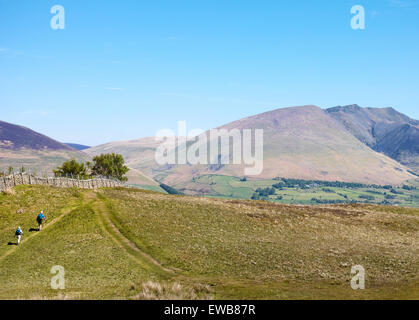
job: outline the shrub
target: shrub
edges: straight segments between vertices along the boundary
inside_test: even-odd
[[[398,195],[403,194],[403,192],[395,190],[396,189],[391,189],[390,192],[394,194],[400,194]]]
[[[270,195],[274,195],[275,193],[275,188],[268,188],[270,187],[263,189],[262,188],[258,188],[256,191],[256,193],[260,195],[260,196],[267,197]]]
[[[375,199],[375,197],[370,195],[359,195],[359,199],[364,199],[370,201],[376,200]]]
[[[121,181],[128,181],[127,177],[124,175],[129,171],[129,167],[125,166],[125,161],[122,155],[114,153],[110,154],[102,154],[93,158],[93,164],[91,170],[93,175],[99,175],[108,177],[115,178]]]
[[[277,183],[273,185],[272,186],[272,187],[279,190],[283,190],[283,188],[285,184],[283,183]]]
[[[74,159],[70,160],[72,161],[67,161],[62,164],[62,166],[53,171],[56,177],[66,176],[79,177],[84,178],[88,176],[87,171],[87,169],[84,163],[79,163]]]

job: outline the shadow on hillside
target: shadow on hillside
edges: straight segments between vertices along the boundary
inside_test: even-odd
[[[17,246],[18,244],[13,242],[9,242],[8,245],[9,246]]]
[[[28,230],[30,231],[28,232],[37,232],[40,230],[37,228],[32,228]]]

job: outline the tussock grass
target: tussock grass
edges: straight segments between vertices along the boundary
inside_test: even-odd
[[[12,188],[8,188],[10,189],[6,189],[2,190],[2,194],[8,196],[16,195],[16,191]]]
[[[254,297],[278,297],[278,292],[271,292],[269,288],[284,288],[283,283],[292,282],[293,286],[285,285],[291,297],[307,298],[314,288],[322,286],[321,292],[327,292],[336,298],[352,297],[353,293],[349,286],[351,266],[361,264],[367,271],[367,285],[375,298],[402,294],[393,292],[398,289],[410,296],[419,296],[414,284],[418,283],[418,261],[419,210],[368,205],[307,206],[283,205],[260,201],[247,201],[168,196],[139,192],[106,190],[108,204],[112,211],[115,223],[121,231],[141,248],[159,260],[162,264],[180,269],[189,277],[202,277],[226,293],[233,287],[241,288],[233,294]],[[249,286],[256,289],[250,291]]]
[[[173,283],[162,283],[150,281],[142,284],[140,293],[133,296],[132,299],[139,300],[197,300],[201,299],[208,300],[213,298],[211,294],[211,288],[207,285],[195,285],[192,287],[188,287],[184,286],[177,282]],[[131,286],[131,290],[135,290],[135,286]]]

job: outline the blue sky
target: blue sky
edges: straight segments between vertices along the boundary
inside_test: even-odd
[[[419,0],[329,0],[271,0],[189,0],[154,1],[44,0],[0,0],[0,120],[24,125],[61,141],[95,145],[112,141],[152,136],[161,128],[176,128],[178,120],[186,120],[189,128],[209,129],[243,117],[282,107],[310,104],[326,107],[356,103],[366,107],[392,107],[419,120]],[[366,30],[351,29],[351,6],[361,4],[366,9]],[[65,8],[65,30],[51,30],[51,7],[57,3]]]

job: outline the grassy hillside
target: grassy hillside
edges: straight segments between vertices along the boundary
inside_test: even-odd
[[[202,298],[311,299],[368,299],[418,298],[418,255],[419,210],[371,205],[299,206],[283,205],[260,201],[227,200],[167,195],[133,189],[67,190],[25,185],[16,189],[15,194],[0,195],[0,298],[7,299],[27,298],[98,299]],[[349,287],[351,265],[362,264],[367,272],[366,291],[355,291]],[[50,270],[53,265],[63,265],[66,271],[66,289],[58,292],[50,289]],[[35,225],[36,212],[45,208],[49,220],[42,232],[29,232]],[[24,242],[19,247],[8,244],[15,241],[12,234],[19,224],[25,232]]]
[[[166,193],[166,191],[160,187],[159,183],[158,183],[154,180],[143,173],[139,170],[130,168],[130,169],[126,175],[128,179],[128,184],[141,189],[154,191],[159,192]]]
[[[155,278],[160,273],[149,271],[145,265],[138,263],[135,256],[131,257],[112,236],[104,225],[99,211],[95,211],[88,193],[75,190],[59,190],[50,188],[34,187],[22,187],[17,189],[16,195],[1,197],[1,222],[0,281],[0,298],[4,299],[27,298],[32,299],[55,298],[77,299],[82,298],[128,298],[130,286],[134,283],[141,283],[147,280]],[[61,265],[65,267],[66,273],[66,290],[59,294],[50,288],[50,270],[53,265]],[[36,212],[45,207],[48,220],[46,227],[41,233],[28,231],[36,226]],[[12,236],[18,224],[25,232],[23,242],[19,248],[8,243],[16,241]],[[17,209],[25,209],[24,213],[20,215],[15,214]]]

